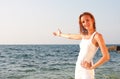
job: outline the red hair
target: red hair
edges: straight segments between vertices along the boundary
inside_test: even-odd
[[[85,15],[87,15],[91,17],[91,20],[92,18],[94,22],[93,25],[94,30],[96,30],[95,20],[94,16],[90,13],[89,12],[85,12],[79,16],[79,21],[80,29],[80,33],[84,34],[82,35],[87,35],[88,33],[88,32],[83,26],[81,22],[81,17]]]

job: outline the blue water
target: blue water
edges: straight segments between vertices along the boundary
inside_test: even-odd
[[[74,75],[75,65],[79,51],[79,46],[77,45],[0,45],[0,79],[74,79]],[[114,51],[111,51],[110,53],[111,57],[110,61],[105,64],[101,66],[95,70],[96,74],[96,79],[120,79],[119,77],[120,71],[120,54]],[[94,60],[95,63],[101,56],[100,50],[98,50]]]

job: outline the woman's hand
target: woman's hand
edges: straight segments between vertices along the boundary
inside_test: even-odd
[[[70,34],[62,33],[60,29],[59,28],[57,32],[53,32],[53,35],[56,36],[63,37],[68,39],[81,40],[82,39],[82,35],[80,34]]]
[[[89,64],[87,61],[83,61],[81,64],[81,66],[87,69],[92,69],[92,63],[90,62]]]
[[[62,32],[61,31],[59,28],[57,32],[53,32],[53,35],[58,36],[60,36]]]

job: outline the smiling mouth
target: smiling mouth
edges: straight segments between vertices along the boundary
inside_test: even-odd
[[[84,28],[88,28],[90,26],[88,25],[86,26],[84,26]]]

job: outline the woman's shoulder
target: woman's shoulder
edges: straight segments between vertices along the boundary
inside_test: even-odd
[[[96,31],[95,37],[96,39],[100,39],[104,37],[103,36],[101,33],[97,32]]]

